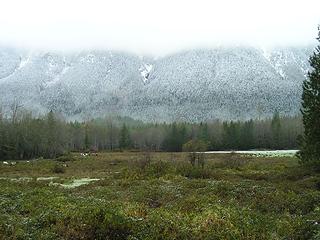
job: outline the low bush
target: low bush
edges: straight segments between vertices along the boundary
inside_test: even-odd
[[[135,162],[135,167],[139,168],[142,171],[144,171],[150,166],[151,162],[151,153],[149,152],[143,152],[138,158]]]
[[[75,159],[72,155],[71,153],[67,153],[69,154],[65,154],[56,158],[55,160],[59,162],[63,162],[74,161]]]
[[[244,156],[234,156],[233,160],[245,158],[251,163],[237,168],[232,164],[222,167],[217,166],[223,160],[229,158],[229,154],[221,155],[207,155],[206,167],[193,166],[186,159],[186,154],[174,153],[174,161],[169,161],[173,154],[153,153],[150,161],[142,155],[134,153],[101,153],[102,157],[80,160],[75,164],[71,163],[65,168],[66,163],[49,160],[40,160],[29,162],[20,162],[12,168],[0,163],[0,239],[119,239],[188,239],[192,240],[207,239],[237,239],[242,240],[259,239],[263,240],[276,239],[319,239],[320,233],[320,193],[319,189],[320,175],[313,171],[299,167],[297,158],[255,158]],[[99,181],[70,189],[63,188],[63,183],[84,177],[99,178]],[[55,172],[59,173],[67,169],[67,173],[46,181],[37,179]],[[139,165],[140,157],[147,162]],[[58,184],[49,184],[50,181]]]
[[[240,169],[238,168],[242,167],[248,163],[246,162],[248,162],[246,158],[238,154],[232,153],[231,153],[229,157],[225,159],[220,163],[220,167],[235,169]]]
[[[65,173],[65,169],[62,165],[57,163],[57,164],[54,165],[52,169],[52,172],[58,174]]]
[[[205,179],[210,178],[213,176],[213,172],[208,169],[200,167],[196,167],[191,165],[183,164],[184,165],[177,166],[176,169],[176,173],[181,175],[182,176],[192,179],[193,178],[200,178]]]
[[[149,167],[147,171],[150,176],[154,176],[158,178],[159,177],[163,176],[171,172],[171,170],[173,167],[171,163],[164,161],[159,161],[152,163]]]
[[[88,205],[88,207],[83,206],[77,209],[74,209],[74,212],[66,215],[62,218],[58,224],[59,226],[58,234],[64,239],[105,239],[115,240],[119,239],[128,239],[131,234],[132,236],[132,228],[133,220],[121,214],[115,209],[109,208],[106,206],[92,206]]]
[[[154,178],[158,178],[167,174],[174,171],[171,170],[174,168],[172,163],[165,161],[160,160],[160,161],[151,162],[150,156],[148,155],[144,155],[143,157],[139,157],[137,160],[133,160],[130,164],[130,166],[125,170],[127,178],[135,178],[133,179],[148,177]]]

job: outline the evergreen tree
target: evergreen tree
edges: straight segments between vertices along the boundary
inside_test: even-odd
[[[163,143],[163,148],[165,151],[174,152],[179,151],[178,142],[178,129],[176,123],[174,123],[170,126],[169,127],[168,132],[166,137]]]
[[[3,124],[2,119],[2,109],[0,105],[0,159],[3,159],[5,154],[4,151],[3,146],[5,141],[4,138]]]
[[[186,129],[185,124],[178,125],[175,123],[174,123],[170,125],[169,130],[165,139],[163,143],[163,148],[165,151],[174,152],[178,152],[182,151],[182,145],[186,142],[187,138],[186,133]]]
[[[303,122],[305,130],[303,138],[301,142],[301,150],[299,154],[300,159],[303,164],[311,165],[319,169],[320,169],[320,44],[315,50],[314,54],[310,57],[309,61],[312,69],[308,74],[308,78],[304,80],[303,85],[302,103],[302,107],[301,111],[303,116]],[[318,40],[320,43],[320,25],[318,28]]]
[[[47,140],[47,147],[46,145],[47,152],[45,157],[52,158],[54,158],[56,155],[56,151],[57,145],[56,147],[57,142],[56,135],[56,122],[54,114],[52,110],[47,114],[46,120],[47,126],[46,138]]]
[[[47,152],[43,155],[48,158],[55,158],[60,155],[67,149],[63,148],[65,140],[63,134],[62,126],[59,126],[59,121],[56,117],[52,110],[47,114],[46,121],[46,135],[45,137],[47,141],[46,151]]]
[[[114,144],[115,134],[115,129],[112,119],[108,119],[107,121],[108,137],[108,141],[110,150],[113,151],[114,145],[115,145],[117,144]]]
[[[176,150],[181,151],[182,151],[182,147],[183,145],[187,140],[187,132],[186,125],[183,123],[178,130],[178,149]]]
[[[209,146],[211,145],[209,133],[208,128],[208,124],[206,123],[203,124],[201,121],[200,126],[200,128],[199,139],[203,141]]]
[[[120,131],[120,136],[119,145],[120,149],[127,149],[131,147],[132,147],[132,143],[130,134],[129,130],[125,124],[124,123]]]
[[[244,150],[248,150],[253,148],[254,144],[254,135],[253,124],[253,120],[249,120],[251,121],[245,121],[241,128],[240,139],[240,148]]]
[[[281,128],[280,115],[278,111],[275,111],[273,115],[273,117],[271,122],[272,140],[272,144],[271,144],[274,149],[280,149],[281,147],[280,136]]]
[[[85,150],[89,150],[90,146],[89,131],[89,127],[87,122],[85,125],[85,138],[84,140]]]
[[[224,146],[223,146],[225,149],[234,150],[239,148],[240,144],[240,123],[231,121],[230,123],[226,122],[223,123],[223,137],[222,142]]]

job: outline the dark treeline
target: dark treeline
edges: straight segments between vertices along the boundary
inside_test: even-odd
[[[31,113],[22,112],[6,118],[0,116],[0,159],[27,159],[40,157],[53,158],[70,151],[115,151],[122,150],[178,151],[182,151],[183,145],[192,140],[201,140],[206,146],[207,150],[237,150],[260,149],[297,149],[296,139],[298,135],[302,134],[303,130],[302,122],[300,117],[282,117],[277,113],[270,119],[259,120],[222,122],[217,120],[205,123],[165,123],[157,124],[145,123],[128,118],[112,117],[81,122],[68,122],[52,112],[42,117],[34,118]]]

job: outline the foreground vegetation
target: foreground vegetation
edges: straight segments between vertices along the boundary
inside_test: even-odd
[[[38,160],[0,163],[0,239],[320,239],[320,174],[298,165],[298,159],[294,157],[258,157],[233,154],[205,154],[204,164],[191,164],[189,156],[183,153],[101,153],[90,155],[75,153],[53,160]]]

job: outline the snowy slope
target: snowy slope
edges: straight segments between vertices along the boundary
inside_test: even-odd
[[[301,84],[309,68],[308,58],[312,51],[312,47],[306,47],[262,49],[247,47],[226,47],[208,50],[194,50],[182,52],[161,58],[154,59],[121,52],[99,51],[86,51],[70,54],[22,51],[17,49],[0,48],[0,103],[6,108],[14,101],[19,101],[26,108],[38,113],[43,113],[51,109],[62,113],[71,119],[77,119],[101,116],[108,114],[124,115],[147,121],[202,121],[216,118],[227,119],[244,119],[269,116],[276,110],[284,114],[295,114],[299,112],[301,91]]]

